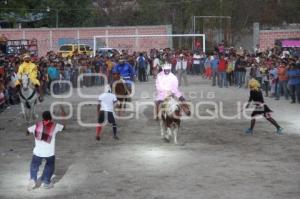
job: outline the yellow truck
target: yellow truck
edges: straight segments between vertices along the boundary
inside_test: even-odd
[[[83,44],[65,44],[61,46],[60,47],[58,52],[64,57],[72,56],[77,53],[78,54],[85,54],[89,56],[93,55],[93,51],[91,47],[89,45]]]

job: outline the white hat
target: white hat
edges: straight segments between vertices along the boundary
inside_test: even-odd
[[[27,54],[25,54],[23,58],[23,59],[30,58],[32,58]]]
[[[110,85],[106,84],[108,85],[105,85],[104,92],[109,93],[111,93],[111,89]]]
[[[167,63],[165,64],[164,64],[162,68],[164,69],[162,70],[171,70],[172,66],[171,64]]]
[[[180,54],[179,57],[184,57],[184,54]]]

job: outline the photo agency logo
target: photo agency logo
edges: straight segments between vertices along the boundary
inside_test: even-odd
[[[108,84],[108,80],[106,75],[97,73],[85,73],[79,75],[77,79],[77,88],[74,90],[72,83],[66,80],[58,80],[51,82],[50,92],[54,100],[51,104],[50,109],[54,119],[61,120],[75,119],[80,126],[87,127],[95,127],[99,124],[97,120],[97,106],[99,103],[98,98],[100,94],[104,93],[104,86]],[[216,96],[216,92],[191,91],[183,93],[183,95],[187,100],[183,102],[177,100],[175,106],[181,110],[181,115],[171,113],[173,117],[180,117],[181,120],[227,120],[250,119],[252,118],[249,114],[252,109],[245,109],[247,103],[238,102],[228,105],[221,100],[217,101]],[[172,108],[171,106],[164,106],[164,103],[158,103],[155,101],[157,93],[144,90],[140,92],[136,93],[136,87],[134,82],[121,80],[113,82],[112,89],[119,100],[115,109],[115,114],[114,115],[117,120],[130,120],[134,119],[139,120],[144,120],[155,119],[159,110],[158,115],[161,115],[162,111],[170,112]],[[83,86],[86,82],[91,80],[99,83],[97,87],[91,87],[92,90],[98,92],[95,94],[85,93],[86,87]],[[183,105],[189,109],[189,115],[183,114]],[[130,94],[127,96],[128,90],[121,89],[125,86],[125,88],[131,87]],[[120,100],[125,98],[123,108],[120,107]],[[105,119],[102,125],[106,125],[107,121],[107,114],[104,114]],[[62,115],[58,113],[62,110],[66,110],[67,114]],[[80,102],[76,104],[77,100]]]

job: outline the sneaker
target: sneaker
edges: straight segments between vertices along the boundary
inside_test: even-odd
[[[45,183],[42,183],[41,186],[41,188],[48,189],[54,188],[53,187],[53,183],[48,183],[50,184]]]
[[[282,129],[281,127],[277,129],[276,133],[279,134],[283,134],[282,130],[283,132],[283,127]]]
[[[245,130],[245,133],[248,134],[253,134],[253,129],[249,128]]]
[[[27,190],[29,191],[34,189],[35,187],[36,189],[36,182],[32,179],[30,180],[29,181],[29,182],[27,186]]]

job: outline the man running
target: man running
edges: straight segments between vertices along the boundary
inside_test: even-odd
[[[104,93],[103,93],[98,97],[99,103],[97,107],[98,123],[97,122],[96,133],[96,140],[100,141],[98,140],[102,139],[100,137],[102,130],[103,126],[104,126],[106,121],[108,121],[111,125],[112,123],[113,133],[113,138],[117,140],[119,140],[119,138],[117,136],[117,127],[114,116],[114,107],[117,102],[117,100],[116,95],[111,92],[111,89],[109,85],[107,85],[106,84]]]

